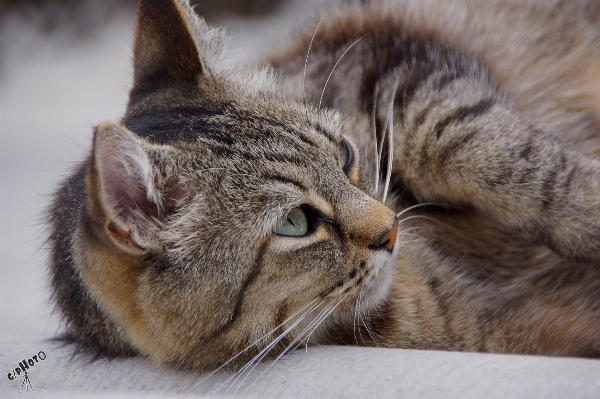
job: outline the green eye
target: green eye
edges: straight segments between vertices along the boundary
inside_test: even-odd
[[[340,147],[339,162],[340,166],[345,172],[347,168],[351,163],[352,154],[351,149],[349,145],[345,139],[342,139],[342,142],[340,143]]]
[[[308,229],[308,224],[306,216],[304,212],[301,208],[295,208],[290,211],[288,215],[281,218],[278,223],[278,226],[275,231],[276,234],[284,236],[301,236],[307,233]]]

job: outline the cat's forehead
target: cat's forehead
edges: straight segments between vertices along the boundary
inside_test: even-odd
[[[196,146],[220,154],[225,158],[251,152],[249,159],[265,158],[274,159],[277,155],[293,157],[303,153],[307,156],[317,152],[331,152],[339,147],[341,139],[341,125],[336,114],[332,111],[324,110],[317,114],[315,110],[300,104],[266,104],[253,104],[249,107],[235,102],[223,104],[197,104],[159,109],[128,116],[123,122],[134,133],[154,144],[177,146],[181,144]]]
[[[237,104],[208,105],[179,107],[130,118],[126,122],[128,128],[151,144],[173,149],[165,152],[170,159],[165,163],[162,156],[154,158],[157,165],[179,165],[173,170],[164,169],[167,174],[177,173],[180,181],[195,182],[189,187],[195,187],[202,192],[210,191],[212,196],[222,203],[242,204],[256,214],[261,214],[266,209],[278,209],[273,214],[276,219],[288,208],[306,202],[309,197],[315,199],[314,203],[327,203],[331,198],[331,192],[345,178],[339,162],[341,143],[341,130],[327,110],[321,115],[306,114],[313,110],[280,106],[278,112],[271,108],[262,107],[255,110],[244,108]]]

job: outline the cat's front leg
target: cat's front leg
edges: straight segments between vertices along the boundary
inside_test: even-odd
[[[474,207],[492,214],[502,223],[522,238],[547,245],[565,257],[592,260],[600,260],[600,162],[585,156],[550,134],[535,129],[501,100],[486,96],[461,105],[453,106],[451,102],[425,105],[405,117],[406,130],[395,139],[394,171],[420,201],[434,201]]]

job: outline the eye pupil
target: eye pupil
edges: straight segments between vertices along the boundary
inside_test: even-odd
[[[308,223],[307,218],[304,212],[301,208],[294,208],[287,215],[282,217],[279,221],[278,226],[275,230],[276,234],[284,236],[301,236],[307,233],[308,229]]]

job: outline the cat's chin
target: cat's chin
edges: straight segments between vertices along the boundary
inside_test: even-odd
[[[384,253],[375,254],[372,259],[372,267],[364,284],[359,294],[359,311],[362,313],[370,311],[385,301],[388,296],[390,290],[393,277],[393,266],[395,251],[394,254]]]

